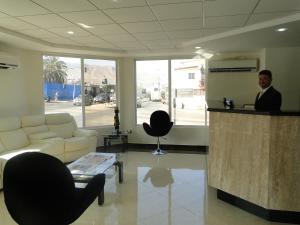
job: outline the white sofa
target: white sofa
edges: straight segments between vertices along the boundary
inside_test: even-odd
[[[3,171],[6,161],[12,157],[18,154],[29,151],[40,151],[54,156],[65,162],[69,162],[79,158],[80,156],[96,150],[97,136],[97,132],[93,130],[79,129],[78,128],[74,119],[69,113],[58,113],[57,114],[35,115],[30,115],[19,117],[14,117],[0,118],[0,189],[2,189],[2,185]]]

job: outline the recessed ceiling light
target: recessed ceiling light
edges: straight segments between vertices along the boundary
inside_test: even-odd
[[[67,33],[71,35],[75,34],[74,33],[73,31],[68,31]]]
[[[200,46],[196,46],[195,49],[201,49],[201,47]]]
[[[84,28],[88,28],[86,29],[93,28],[93,26],[90,26],[83,23],[76,23],[79,25],[83,27]]]
[[[287,30],[287,28],[279,28],[277,29],[276,30],[276,31],[281,32],[283,32]]]

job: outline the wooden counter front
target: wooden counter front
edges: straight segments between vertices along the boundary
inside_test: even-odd
[[[221,110],[210,110],[209,141],[208,166],[208,184],[213,187],[266,209],[274,210],[300,212],[300,117],[296,114],[292,116],[288,116],[283,114],[279,115],[248,113],[232,113]]]

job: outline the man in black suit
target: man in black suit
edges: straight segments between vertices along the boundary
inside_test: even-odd
[[[272,75],[271,71],[267,70],[263,70],[261,71],[260,71],[258,76],[259,80],[259,86],[261,87],[261,91],[257,94],[255,102],[255,109],[261,111],[279,111],[281,106],[282,99],[281,97],[281,93],[274,88],[273,88],[271,84],[272,80]]]

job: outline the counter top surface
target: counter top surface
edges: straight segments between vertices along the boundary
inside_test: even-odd
[[[235,108],[231,109],[223,108],[208,108],[207,110],[211,112],[220,112],[233,113],[248,114],[263,115],[280,116],[300,116],[300,111],[258,111],[251,109]]]

